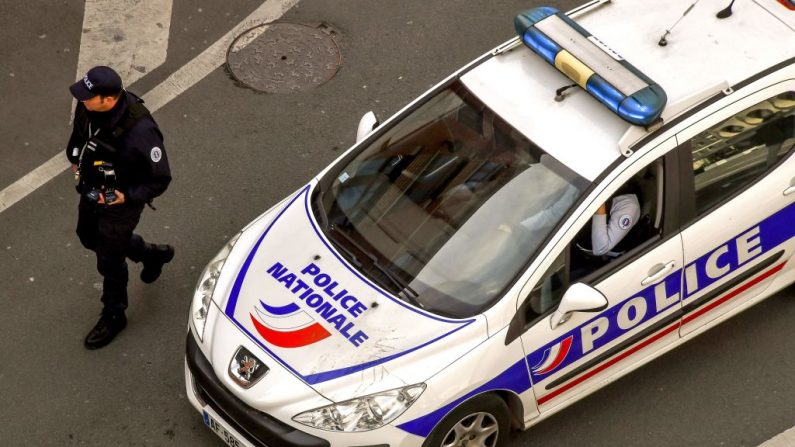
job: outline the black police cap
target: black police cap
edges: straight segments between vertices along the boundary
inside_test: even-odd
[[[96,66],[88,71],[84,77],[70,86],[70,92],[78,101],[84,101],[92,98],[97,95],[106,96],[113,96],[119,93],[123,88],[121,79],[118,73],[110,67],[104,66]]]

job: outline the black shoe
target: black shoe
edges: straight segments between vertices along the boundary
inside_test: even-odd
[[[107,345],[126,327],[127,320],[124,313],[118,314],[102,314],[99,320],[86,337],[84,343],[85,347],[90,350],[98,349]]]
[[[173,247],[169,245],[152,245],[147,251],[146,258],[143,262],[143,268],[140,275],[141,280],[145,283],[151,283],[157,280],[161,274],[163,265],[169,262],[173,259],[175,252]]]

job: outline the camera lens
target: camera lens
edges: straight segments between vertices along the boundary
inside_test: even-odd
[[[100,194],[99,190],[93,188],[86,193],[86,197],[89,201],[94,202],[98,202],[99,200]]]

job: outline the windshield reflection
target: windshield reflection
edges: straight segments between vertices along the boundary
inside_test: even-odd
[[[505,122],[456,81],[387,131],[340,169],[328,172],[334,179],[322,199],[320,214],[328,237],[355,266],[385,288],[422,308],[444,315],[463,317],[477,314],[497,299],[587,186],[587,182],[559,163]]]

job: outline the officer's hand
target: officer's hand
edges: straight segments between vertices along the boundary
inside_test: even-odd
[[[116,198],[113,202],[108,202],[107,205],[111,206],[116,205],[120,205],[124,203],[125,203],[125,198],[124,194],[120,191],[118,190],[114,190],[115,192]],[[101,204],[105,204],[105,199],[104,194],[100,194],[100,197],[98,203]]]
[[[78,165],[74,164],[72,164],[71,167],[71,171],[74,173],[76,173],[78,168]]]

